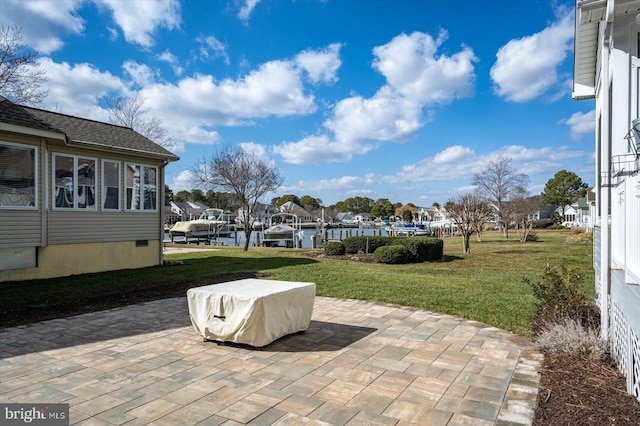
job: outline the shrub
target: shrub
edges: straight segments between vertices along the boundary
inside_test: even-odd
[[[542,349],[551,352],[558,352],[570,354],[582,354],[587,355],[594,359],[598,360],[606,358],[608,349],[608,342],[600,337],[599,329],[590,327],[584,327],[578,319],[565,319],[558,323],[548,323],[543,326],[534,341]]]
[[[346,251],[345,248],[344,244],[340,242],[329,242],[325,247],[325,254],[328,255],[344,255]]]
[[[403,264],[408,263],[409,259],[409,252],[405,246],[399,245],[389,245],[378,247],[374,252],[374,257],[377,262],[387,264]]]
[[[547,228],[553,226],[554,224],[553,220],[549,219],[541,219],[533,222],[533,227],[539,229]]]
[[[392,244],[397,245],[401,245],[407,248],[409,252],[409,261],[414,262],[437,261],[442,260],[443,256],[443,242],[441,239],[425,237],[392,237]]]
[[[522,279],[531,287],[536,298],[540,316],[549,320],[558,320],[575,317],[586,299],[584,292],[583,277],[576,271],[570,268],[566,265],[562,265],[559,270],[547,264],[545,271],[539,281],[533,282],[527,278]]]
[[[538,235],[534,232],[531,232],[527,235],[526,240],[528,242],[538,242],[539,240],[539,239]]]
[[[345,250],[347,254],[366,253],[374,253],[378,248],[391,245],[401,245],[407,248],[409,255],[409,262],[439,261],[443,259],[443,242],[441,239],[429,237],[401,237],[379,236],[357,236],[345,238],[342,242],[345,246]]]
[[[386,236],[357,236],[353,237],[347,237],[342,241],[345,246],[346,253],[352,254],[356,254],[360,252],[365,253],[373,253],[379,247],[392,244],[391,243],[390,237]]]
[[[586,233],[586,229],[585,227],[575,226],[571,228],[571,234],[573,235],[582,234]]]

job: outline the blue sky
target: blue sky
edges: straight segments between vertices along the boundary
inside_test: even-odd
[[[141,95],[152,109],[148,116],[160,119],[174,140],[170,149],[182,159],[167,166],[167,183],[174,192],[194,188],[188,170],[205,155],[212,155],[221,144],[238,145],[265,158],[281,170],[286,182],[277,194],[312,195],[329,205],[349,197],[359,196],[427,206],[473,190],[470,183],[474,175],[500,156],[510,157],[516,169],[530,176],[530,194],[539,193],[558,170],[572,170],[593,186],[594,102],[571,100],[573,61],[573,2],[556,0],[425,1],[393,0],[200,0],[196,1],[52,0],[1,0],[0,24],[21,26],[25,43],[41,52],[40,65],[47,70],[49,94],[41,107],[77,116],[106,121],[105,99],[120,95]]]

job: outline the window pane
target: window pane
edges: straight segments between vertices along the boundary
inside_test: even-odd
[[[74,162],[74,158],[65,156],[56,155],[54,158],[54,203],[55,207],[60,208],[74,208],[74,191],[75,185],[73,168]]]
[[[77,192],[78,208],[95,209],[95,159],[78,158],[78,181]]]
[[[120,201],[120,162],[104,161],[103,164],[103,209],[120,210],[119,200]]]
[[[144,167],[144,210],[156,210],[157,200],[157,171],[155,167]]]
[[[17,207],[36,207],[36,148],[25,147],[0,143],[0,206]]]
[[[140,210],[140,165],[127,164],[126,173],[126,209],[133,210]]]

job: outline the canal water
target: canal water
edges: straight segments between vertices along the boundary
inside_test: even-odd
[[[388,232],[383,228],[334,228],[326,230],[328,240],[341,240],[350,236],[386,236]],[[218,238],[214,242],[214,244],[225,246],[244,246],[245,236],[243,231],[232,233],[230,237]],[[316,229],[303,229],[304,236],[301,243],[302,248],[313,248],[313,239]],[[262,240],[262,231],[254,231],[251,236],[250,246],[258,246],[257,242]],[[165,242],[171,242],[167,232],[165,235]],[[177,238],[176,243],[181,242]],[[195,244],[193,241],[191,245]]]

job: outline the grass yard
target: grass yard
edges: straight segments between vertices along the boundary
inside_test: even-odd
[[[5,283],[0,283],[0,315],[13,311],[28,310],[72,303],[77,304],[89,303],[106,296],[121,295],[125,298],[128,291],[155,288],[173,283],[194,281],[215,275],[239,272],[254,272],[268,275],[270,279],[316,282],[318,296],[371,300],[417,307],[427,310],[461,316],[505,329],[530,338],[535,309],[534,300],[530,289],[523,281],[523,276],[535,279],[543,273],[546,264],[557,265],[565,263],[579,270],[584,276],[585,289],[589,298],[593,296],[592,244],[566,244],[567,230],[537,230],[540,241],[520,244],[514,236],[507,241],[497,232],[483,233],[483,242],[471,241],[471,255],[463,255],[461,238],[444,238],[445,261],[405,265],[390,265],[310,257],[303,255],[307,250],[251,247],[247,253],[236,247],[207,247],[206,251],[165,256],[170,260],[182,260],[184,265],[81,275],[55,279]]]

